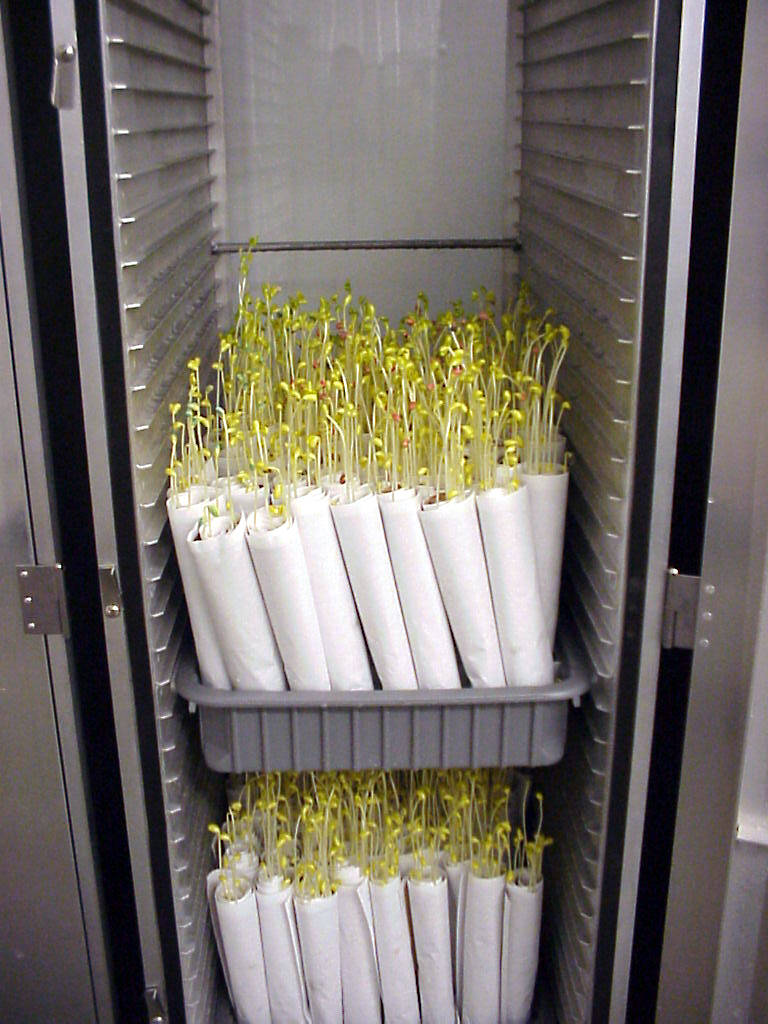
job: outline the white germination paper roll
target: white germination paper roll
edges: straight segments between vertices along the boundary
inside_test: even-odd
[[[503,908],[505,877],[482,878],[470,873],[468,877],[465,910],[463,965],[462,1020],[468,1024],[495,1024],[499,1021],[500,1003],[500,982]]]
[[[215,894],[220,882],[220,868],[215,868],[206,875],[206,893],[213,932],[230,1002],[234,1007],[234,1001],[227,963],[223,944]]]
[[[329,897],[305,900],[295,897],[295,908],[304,973],[310,1009],[312,1024],[343,1024],[338,892]]]
[[[256,899],[252,888],[248,888],[245,894],[235,901],[224,898],[224,890],[220,883],[216,890],[215,898],[223,948],[225,955],[233,1000],[238,1020],[244,1024],[271,1024],[271,1020],[261,936]]]
[[[330,683],[315,605],[298,527],[293,518],[276,524],[267,507],[258,509],[247,521],[246,539],[284,666],[290,688],[294,690],[330,690]]]
[[[539,588],[528,492],[527,485],[522,485],[516,490],[495,488],[479,493],[476,499],[506,682],[509,686],[548,685],[554,681],[554,663]]]
[[[569,472],[560,466],[557,472],[540,474],[528,474],[523,467],[520,477],[529,489],[533,535],[539,583],[550,646],[554,644],[558,610],[565,526]]]
[[[444,877],[436,881],[411,879],[407,882],[417,963],[418,985],[422,1024],[453,1024],[455,1017],[447,882]]]
[[[454,987],[457,1007],[461,1012],[463,989],[463,961],[464,927],[467,882],[469,871],[469,861],[454,862],[448,861],[444,868],[446,875],[448,887],[449,920],[451,940],[451,951],[453,967]]]
[[[543,896],[543,881],[539,881],[532,890],[527,885],[507,884],[505,891],[501,978],[501,1024],[526,1024],[530,1016],[537,972]]]
[[[355,500],[345,504],[332,504],[331,510],[349,578],[375,668],[384,689],[416,689],[417,682],[378,505],[376,498],[366,487]]]
[[[232,687],[241,690],[284,690],[286,686],[283,668],[248,550],[245,537],[245,522],[242,518],[234,527],[229,516],[220,516],[212,520],[212,529],[220,532],[200,540],[198,528],[194,527],[187,536],[187,548],[194,561]]]
[[[381,1021],[380,992],[369,882],[355,865],[347,865],[338,870],[337,880],[340,884],[338,889],[342,988],[344,1024],[377,1024]]]
[[[370,888],[385,1024],[419,1024],[419,1007],[409,928],[405,902],[404,883],[399,876],[386,883],[371,882]]]
[[[492,603],[491,594],[474,494],[438,503],[425,503],[420,516],[444,604],[466,674],[474,687],[502,687],[506,685]]]
[[[218,480],[222,490],[223,502],[231,504],[232,509],[231,514],[234,521],[238,521],[242,514],[246,519],[257,509],[265,504],[265,491],[263,487],[259,487],[255,490],[246,488],[239,480],[230,481],[229,492],[227,492],[227,479]]]
[[[290,886],[283,887],[281,879],[273,878],[259,881],[256,891],[256,896],[260,920],[269,1000],[273,1021],[285,1024],[311,1024],[293,905],[292,890]]]
[[[419,687],[430,689],[453,689],[461,686],[452,636],[419,517],[421,502],[415,490],[403,489],[379,495],[379,504],[391,561]]]
[[[298,525],[320,629],[332,690],[369,690],[373,688],[373,680],[364,638],[330,510],[330,497],[318,487],[292,499],[291,511]]]
[[[184,492],[169,495],[166,505],[175,550],[180,572],[203,684],[219,689],[230,689],[231,687],[225,664],[193,559],[187,548],[187,536],[197,523],[208,497],[213,503],[216,499],[212,489],[197,485]]]

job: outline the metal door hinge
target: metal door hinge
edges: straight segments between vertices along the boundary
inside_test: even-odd
[[[45,565],[21,565],[16,567],[20,602],[24,632],[33,635],[69,635],[69,626],[64,585],[64,573],[61,564]]]
[[[73,44],[65,44],[57,47],[55,51],[51,89],[51,103],[58,110],[72,109],[75,103],[76,81],[76,51]]]
[[[701,578],[699,576],[680,574],[677,569],[671,568],[667,570],[667,578],[662,625],[662,647],[666,649],[676,648],[685,649],[693,649],[694,645]]]
[[[116,618],[122,614],[122,599],[115,565],[103,565],[98,568],[103,612],[109,618]]]
[[[156,988],[147,988],[144,992],[145,1003],[147,1011],[147,1018],[148,1024],[167,1024],[167,1017],[160,997]]]

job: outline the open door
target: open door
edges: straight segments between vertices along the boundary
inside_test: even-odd
[[[750,0],[746,14],[715,417],[704,543],[679,794],[657,1005],[657,1021],[751,1021],[766,1020],[766,885],[768,869],[768,583],[766,551],[768,532],[768,295],[768,207],[765,202],[765,183],[768,178],[768,143],[764,107],[768,78],[768,8],[757,0]]]

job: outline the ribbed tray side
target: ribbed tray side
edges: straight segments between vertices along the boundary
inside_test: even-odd
[[[195,724],[174,692],[180,653],[187,639],[187,618],[165,511],[169,403],[186,398],[187,359],[199,353],[208,364],[218,325],[217,283],[209,249],[215,231],[214,160],[209,134],[212,71],[207,62],[209,26],[204,4],[181,0],[106,0],[103,7],[106,100],[113,188],[112,194],[130,437],[146,625],[152,671],[169,856],[186,1013],[188,1024],[208,1024],[213,1013],[218,969],[208,921],[204,879],[210,864],[202,840],[207,822],[218,817],[222,798],[221,781],[205,767]]]
[[[590,1015],[609,781],[608,770],[624,603],[642,289],[644,233],[648,199],[646,167],[652,70],[654,12],[652,0],[541,0],[524,6],[520,195],[521,274],[543,306],[553,306],[572,332],[560,388],[572,405],[564,425],[574,457],[571,474],[563,595],[568,616],[591,664],[594,686],[579,710],[571,714],[565,759],[543,778],[549,830],[557,838],[549,861],[545,942],[558,1018],[565,1022],[583,1021]]]

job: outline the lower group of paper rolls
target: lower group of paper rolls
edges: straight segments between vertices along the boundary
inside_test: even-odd
[[[376,676],[384,689],[459,688],[461,681],[456,651],[469,683],[476,688],[553,683],[553,646],[560,581],[568,474],[562,467],[556,472],[530,476],[521,471],[516,487],[502,486],[441,501],[404,489],[375,496],[367,487],[350,488],[337,484],[299,488],[290,501],[290,516],[277,520],[271,516],[263,494],[224,480],[169,496],[167,506],[203,682],[216,688],[248,690],[364,690],[373,688]]]
[[[385,883],[369,882],[354,865],[339,871],[337,891],[329,897],[305,900],[296,897],[291,886],[257,878],[242,866],[248,883],[239,899],[225,899],[217,870],[208,875],[208,897],[218,949],[231,1000],[240,1024],[376,1024],[382,1020],[387,1024],[522,1024],[529,1019],[537,970],[542,905],[543,881],[532,888],[497,877],[477,877],[463,864],[446,864],[436,880],[416,880],[399,875]]]

